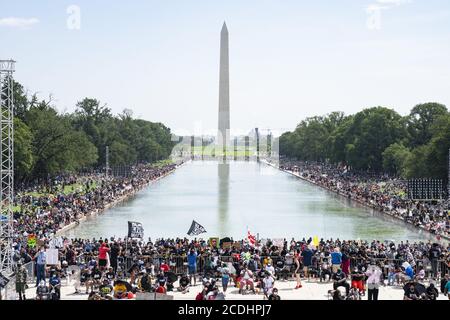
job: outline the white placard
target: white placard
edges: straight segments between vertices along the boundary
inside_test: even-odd
[[[58,256],[58,249],[47,249],[46,252],[46,264],[51,265],[57,265],[59,261]]]

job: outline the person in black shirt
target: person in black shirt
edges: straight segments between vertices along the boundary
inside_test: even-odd
[[[430,283],[426,290],[427,298],[430,300],[436,300],[439,294],[438,290],[437,289],[434,285],[434,283]]]
[[[435,243],[434,243],[429,251],[429,257],[431,264],[432,270],[432,274],[433,278],[437,278],[438,274],[438,261],[441,255],[441,252],[438,245]]]
[[[108,283],[112,283],[116,277],[116,275],[112,267],[111,266],[108,270],[108,272],[106,272],[104,276],[105,276],[105,280],[106,279],[110,282]]]
[[[273,288],[272,293],[269,295],[268,300],[270,301],[281,300],[280,296],[278,294],[278,290],[277,288]]]
[[[102,297],[106,297],[110,296],[113,290],[113,288],[108,279],[104,279],[102,285],[100,285],[99,290],[99,292]]]
[[[150,292],[152,291],[152,287],[151,276],[149,272],[145,272],[143,276],[141,278],[140,283],[141,289],[145,292]]]
[[[405,290],[404,300],[420,300],[420,296],[416,289],[414,284],[411,284],[407,290]]]
[[[332,279],[334,280],[333,285],[333,289],[335,290],[339,287],[344,287],[346,292],[347,297],[348,296],[350,287],[346,280],[346,276],[342,271],[341,269],[338,269],[336,273],[333,275]]]
[[[101,285],[102,273],[97,267],[95,267],[92,272],[93,287],[99,287]]]
[[[87,267],[84,267],[80,275],[80,284],[81,286],[85,285],[86,287],[86,294],[88,294],[89,287],[93,286],[92,285],[92,283],[90,271]]]
[[[365,276],[364,273],[359,270],[356,266],[351,274],[351,287],[354,288],[358,289],[360,294],[364,295],[365,291],[364,284],[364,280]]]
[[[282,279],[287,280],[288,276],[288,271],[284,269],[285,267],[285,262],[283,258],[281,258],[277,260],[275,264],[276,268],[275,269],[276,272],[275,272],[277,280],[278,280]]]
[[[189,292],[189,288],[190,280],[188,275],[187,274],[183,274],[180,278],[179,282],[179,286],[178,291],[182,292],[183,294],[187,292]]]
[[[109,251],[110,257],[110,265],[116,273],[117,270],[118,262],[118,259],[117,261],[120,251],[120,246],[116,243],[114,242],[111,246],[110,253]]]

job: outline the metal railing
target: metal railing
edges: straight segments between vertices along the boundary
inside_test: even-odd
[[[127,273],[133,265],[138,261],[142,261],[144,265],[150,263],[154,265],[156,271],[159,269],[163,261],[170,266],[170,271],[178,275],[187,273],[189,268],[187,256],[171,255],[154,255],[150,256],[139,256],[119,258],[118,264],[119,268]],[[449,267],[445,260],[437,260],[435,263],[428,260],[415,260],[415,264],[413,268],[416,275],[419,272],[420,268],[424,268],[426,278],[441,278],[450,272]],[[400,267],[405,260],[399,259],[373,258],[361,259],[352,257],[350,260],[350,271],[356,267],[365,264],[369,261],[375,262],[381,269],[385,278],[388,278],[389,267]],[[219,260],[223,263],[232,263],[237,260],[232,256],[218,256],[214,257],[205,255],[198,255],[197,260],[196,269],[198,274],[204,274],[209,271],[213,271],[209,267],[211,260]],[[282,260],[286,261],[286,257],[280,256],[261,256],[259,261],[263,262],[265,259],[270,258],[273,266],[276,267],[278,261]],[[78,256],[78,263],[87,263],[87,256]],[[293,270],[294,266],[293,257],[289,257],[291,262],[285,264]],[[317,263],[311,268],[320,271],[320,267],[321,263]],[[301,261],[299,266],[304,267]]]

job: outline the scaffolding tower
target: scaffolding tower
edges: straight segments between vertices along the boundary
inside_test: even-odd
[[[0,124],[1,128],[0,133],[0,179],[1,183],[0,190],[1,205],[0,220],[0,271],[8,274],[12,272],[13,264],[12,256],[13,252],[12,244],[13,242],[13,210],[14,164],[14,157],[13,153],[14,145],[13,122],[14,103],[13,98],[13,74],[15,65],[15,61],[11,60],[0,60],[0,97],[1,115]]]

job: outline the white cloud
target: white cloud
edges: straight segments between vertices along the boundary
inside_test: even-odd
[[[9,17],[5,18],[0,18],[0,27],[4,27],[23,28],[28,28],[35,24],[39,23],[39,19],[35,18],[26,18],[12,17]]]
[[[409,3],[412,1],[410,0],[376,0],[377,3],[385,5],[394,6],[399,6],[404,4]]]

